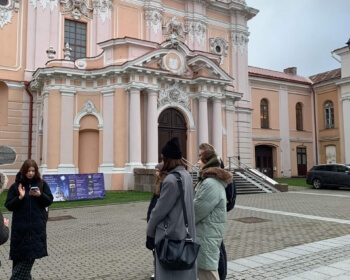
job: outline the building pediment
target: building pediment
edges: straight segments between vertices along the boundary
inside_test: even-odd
[[[107,76],[121,74],[125,77],[133,73],[151,75],[163,79],[174,80],[182,80],[194,84],[204,84],[208,83],[218,85],[224,88],[233,84],[233,78],[220,67],[220,56],[216,54],[190,50],[185,44],[180,41],[173,42],[169,40],[159,44],[142,40],[127,37],[125,38],[115,39],[100,43],[100,47],[104,50],[101,54],[95,57],[77,59],[76,61],[64,60],[52,60],[47,63],[46,68],[38,69],[34,75],[36,78],[40,72],[45,75],[62,77],[66,73],[70,76],[95,79],[103,79]]]

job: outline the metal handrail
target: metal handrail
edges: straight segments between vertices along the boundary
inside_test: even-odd
[[[195,165],[194,165],[190,162],[184,158],[182,158],[183,161],[186,165],[188,167],[192,170],[191,171],[197,172],[199,171],[199,167]]]
[[[234,157],[228,157],[228,158],[230,169],[231,171],[231,161],[232,159],[232,163],[252,175],[257,176],[263,180],[264,181],[272,185],[274,185],[278,182],[276,182],[266,175],[244,163],[239,160],[238,158]]]

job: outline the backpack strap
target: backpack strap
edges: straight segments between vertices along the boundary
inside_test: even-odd
[[[181,205],[182,203],[184,221],[187,233],[187,238],[190,238],[190,234],[189,232],[188,225],[187,212],[185,203],[184,198],[184,193],[182,181],[182,178],[179,172],[174,171],[169,174],[173,174],[176,178],[178,186],[180,193]],[[167,235],[168,223],[168,214],[164,219],[164,227]]]

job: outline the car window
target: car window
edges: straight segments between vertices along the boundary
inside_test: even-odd
[[[324,170],[324,166],[322,165],[320,166],[316,166],[311,170],[319,171],[323,171]]]
[[[325,166],[325,171],[335,171],[335,166],[333,165],[325,165],[324,168]]]
[[[336,167],[338,173],[339,172],[344,172],[348,169],[344,166],[340,166],[342,165]]]

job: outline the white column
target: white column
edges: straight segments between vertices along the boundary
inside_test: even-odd
[[[233,104],[233,101],[231,100],[226,99],[226,130],[227,136],[226,140],[227,144],[227,150],[226,154],[227,158],[230,157],[234,156],[234,144],[235,146],[234,139],[234,112],[235,108]]]
[[[199,140],[199,144],[204,143],[208,143],[208,115],[207,98],[205,97],[199,97],[199,126],[198,130]]]
[[[344,132],[344,141],[345,157],[344,161],[345,163],[349,163],[350,161],[350,147],[348,143],[350,143],[350,130],[348,126],[347,124],[346,126],[347,121],[345,121],[350,119],[350,92],[348,93],[343,93],[342,103],[343,109]]]
[[[141,162],[141,119],[140,96],[140,90],[135,88],[130,88],[129,91],[129,146],[129,163],[127,164],[129,171],[133,170],[135,168],[142,168],[143,166]]]
[[[150,91],[149,93],[148,91],[147,113],[147,129],[146,133],[147,135],[147,159],[146,168],[154,168],[155,166],[158,162],[158,131],[157,108],[157,92],[155,91]]]
[[[114,166],[114,161],[113,157],[114,153],[114,89],[110,89],[101,92],[103,97],[103,124],[104,122],[103,129],[103,140],[102,163],[99,168],[99,172],[104,173],[112,173]]]
[[[288,97],[288,92],[286,88],[281,88],[279,92],[280,102],[280,107],[279,105],[280,110],[279,114],[280,118],[280,126],[281,148],[281,170],[283,173],[282,175],[285,177],[291,177],[291,163],[290,144],[290,140],[289,117],[289,111],[294,110],[295,115],[295,107],[289,108]],[[276,162],[274,162],[273,165],[276,166]],[[273,112],[270,113],[273,115]],[[277,155],[278,158],[278,152]]]
[[[212,143],[216,151],[219,155],[220,157],[224,156],[222,154],[222,120],[221,103],[221,99],[215,98],[214,97],[213,104],[213,122],[212,135],[213,143]]]

